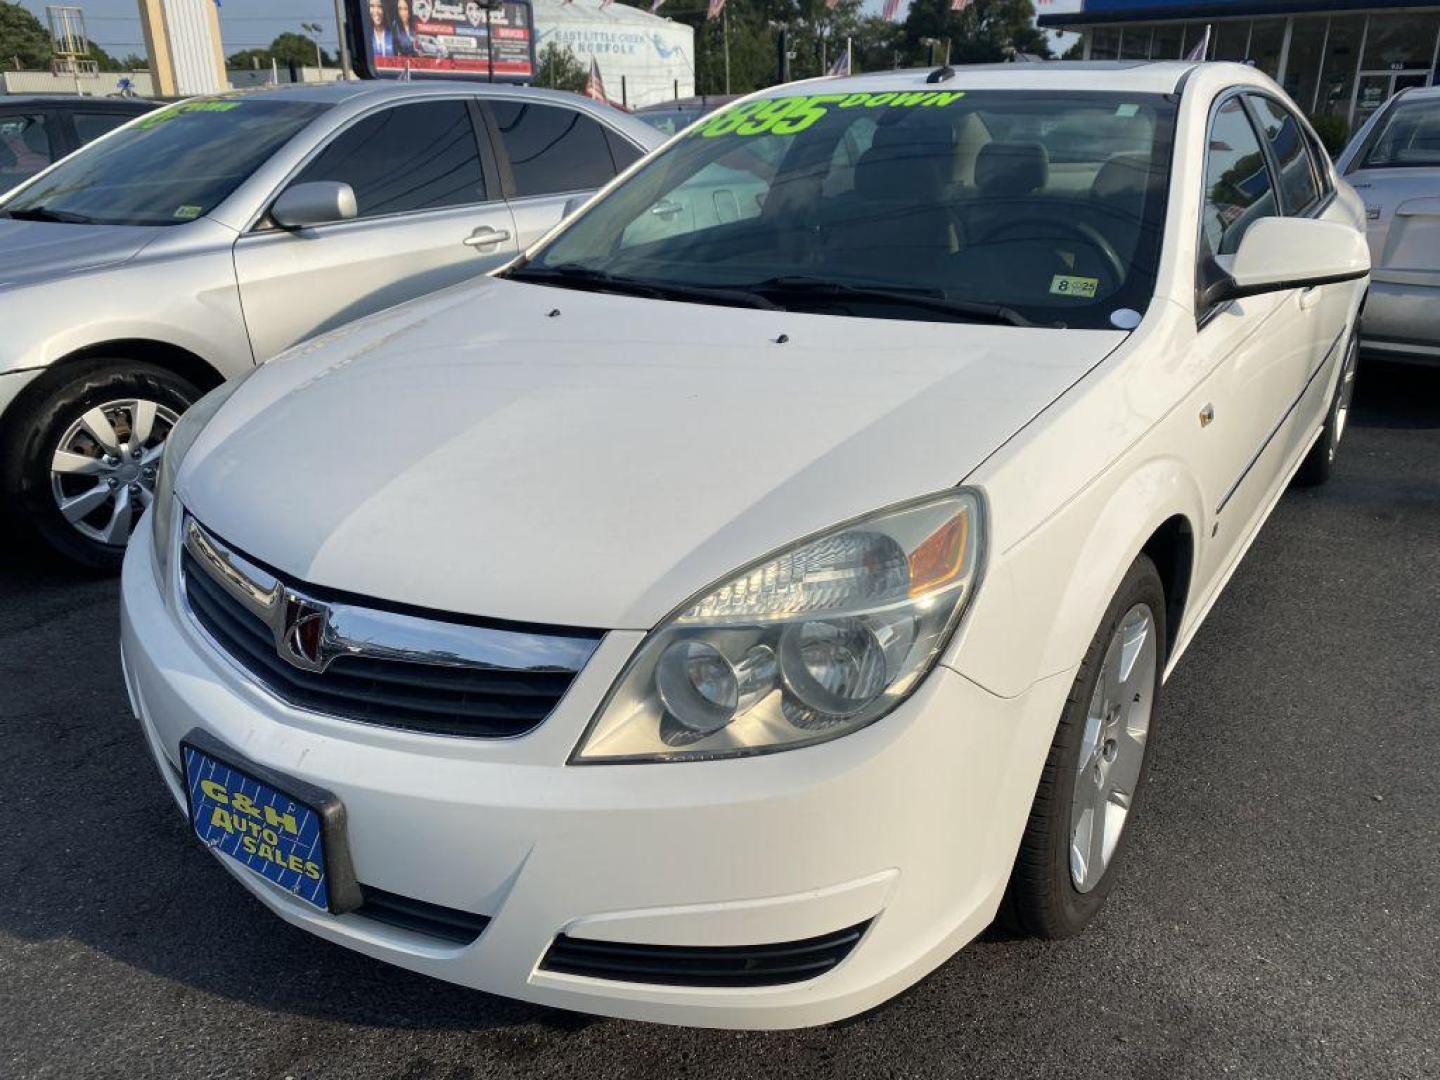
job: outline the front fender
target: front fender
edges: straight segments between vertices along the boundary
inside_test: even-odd
[[[174,345],[202,357],[228,378],[254,366],[229,247],[216,245],[207,250],[153,256],[148,249],[140,258],[126,263],[74,273],[0,290],[0,373],[43,368],[82,349],[112,341],[140,339]]]
[[[1039,680],[1078,665],[1127,569],[1154,533],[1172,517],[1185,518],[1198,542],[1205,508],[1199,484],[1181,459],[1167,455],[1151,458],[1132,468],[1112,467],[1081,494],[1005,551],[995,552],[962,633],[945,660],[946,664],[995,694],[1013,698]],[[990,503],[1004,506],[1003,492],[993,492]],[[1168,628],[1172,641],[1179,628]]]

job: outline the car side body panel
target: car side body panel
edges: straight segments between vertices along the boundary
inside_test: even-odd
[[[1141,324],[1113,354],[966,479],[985,489],[993,507],[990,564],[963,630],[951,647],[945,662],[999,696],[1019,695],[1036,680],[1077,665],[1123,573],[1159,526],[1176,515],[1188,522],[1195,546],[1183,622],[1169,629],[1172,646],[1167,671],[1172,668],[1319,431],[1344,351],[1327,347],[1354,323],[1367,281],[1323,285],[1319,303],[1301,312],[1298,290],[1237,300],[1202,327],[1195,308],[1196,239],[1203,189],[1205,135],[1212,101],[1238,84],[1275,91],[1266,77],[1233,65],[1206,65],[1196,70],[1184,89],[1189,107],[1180,111],[1157,296]],[[1354,191],[1341,181],[1323,218],[1359,225],[1361,209]],[[1031,464],[1040,459],[1052,466],[1039,476]]]

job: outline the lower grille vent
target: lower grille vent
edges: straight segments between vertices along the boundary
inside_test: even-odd
[[[839,965],[861,939],[870,920],[853,927],[801,941],[750,946],[657,946],[574,938],[561,934],[555,939],[540,965],[542,970],[616,981],[703,987],[757,987],[799,982],[817,977]]]
[[[488,917],[405,897],[366,885],[361,885],[363,904],[354,914],[399,928],[461,945],[469,944],[478,939],[490,921]]]

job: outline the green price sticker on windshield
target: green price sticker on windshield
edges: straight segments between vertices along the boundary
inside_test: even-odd
[[[148,114],[137,122],[136,127],[140,129],[148,129],[173,120],[180,116],[195,113],[227,112],[238,108],[243,102],[220,100],[200,100],[185,102]]]
[[[837,93],[764,99],[745,103],[719,113],[696,127],[695,133],[706,138],[727,135],[750,136],[767,134],[792,135],[808,129],[835,109],[945,107],[964,97],[964,91]]]

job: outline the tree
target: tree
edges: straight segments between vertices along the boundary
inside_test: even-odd
[[[295,32],[285,32],[278,35],[267,48],[250,48],[232,53],[226,59],[226,67],[234,69],[270,68],[273,62],[286,69],[292,63],[298,68],[314,65],[316,60],[316,43],[311,37]],[[334,66],[337,62],[330,54],[321,50],[321,56],[324,64]]]
[[[927,38],[951,41],[951,63],[979,63],[1004,61],[1021,52],[1048,57],[1052,54],[1045,33],[1034,26],[1034,8],[1030,0],[974,0],[961,12],[951,11],[949,0],[912,0],[904,25],[906,44],[910,64],[925,63],[926,55],[920,40]]]
[[[588,71],[571,49],[552,40],[544,46],[537,55],[535,83],[540,86],[579,93],[584,92],[588,79]]]
[[[270,55],[283,68],[292,63],[299,67],[315,64],[317,52],[315,40],[303,34],[295,32],[283,32],[274,39],[269,48]],[[321,49],[320,55],[324,63],[333,66],[336,61]]]
[[[22,69],[48,67],[52,54],[49,33],[33,14],[18,4],[0,1],[0,67],[13,68],[17,61]]]

